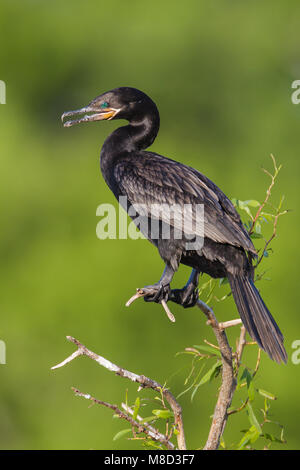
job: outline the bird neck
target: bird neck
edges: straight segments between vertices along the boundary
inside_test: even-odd
[[[103,146],[102,150],[104,153],[108,152],[111,154],[127,151],[128,152],[145,149],[151,145],[155,139],[158,133],[160,121],[158,110],[153,108],[149,113],[145,114],[140,119],[136,117],[129,121],[129,125],[124,126],[117,129],[107,138]]]
[[[114,166],[121,157],[125,155],[129,155],[147,148],[153,143],[158,133],[160,120],[157,109],[152,109],[150,113],[146,114],[140,119],[131,119],[128,125],[116,129],[105,141],[101,150],[100,159],[101,170],[106,182],[113,191],[113,172]]]

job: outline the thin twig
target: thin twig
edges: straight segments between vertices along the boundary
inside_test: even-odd
[[[233,319],[235,320],[231,320],[224,322],[220,322],[219,324],[219,328],[224,329],[234,326],[239,325],[242,323],[241,319]]]
[[[260,264],[265,255],[267,248],[273,239],[276,237],[277,233],[277,225],[279,217],[287,213],[288,211],[286,210],[282,212],[278,212],[274,217],[273,230],[271,237],[265,242],[265,245],[262,251],[262,254],[258,260],[256,265],[255,268]]]
[[[218,350],[219,352],[220,348],[219,347],[205,339],[203,340],[204,342],[205,343],[211,347]]]
[[[71,355],[63,361],[55,366],[52,367],[52,370],[62,367],[76,358],[82,355],[86,356],[97,362],[100,365],[122,377],[126,378],[132,381],[140,384],[139,389],[144,388],[150,388],[162,394],[169,404],[173,412],[174,416],[175,425],[177,429],[177,442],[179,450],[186,450],[182,413],[182,409],[171,392],[167,389],[157,382],[143,375],[139,375],[118,366],[105,358],[91,351],[76,339],[70,336],[66,336],[68,340],[76,345],[78,349]]]
[[[155,428],[148,423],[144,421],[144,420],[141,416],[137,414],[136,419],[136,421],[146,428],[146,431],[143,431],[153,439],[160,442],[170,449],[174,451],[175,447],[169,440],[171,438],[169,437],[168,436],[158,432]],[[132,416],[134,414],[134,410],[126,404],[122,403],[121,405],[123,409],[124,409],[126,413]]]
[[[72,389],[76,395],[82,397],[91,401],[96,404],[101,405],[110,409],[114,411],[120,418],[125,420],[129,422],[134,428],[136,428],[138,433],[144,433],[152,439],[159,442],[171,450],[174,450],[174,445],[170,442],[166,436],[158,432],[155,428],[151,427],[146,423],[141,423],[134,419],[127,413],[122,412],[116,405],[97,399],[88,394],[83,393],[76,388],[72,387]]]
[[[237,362],[235,375],[237,376],[238,374],[239,368],[241,364],[241,357],[245,346],[249,344],[245,341],[245,337],[246,331],[244,327],[242,327],[236,355]],[[247,405],[249,401],[249,395],[239,408],[236,408],[228,411],[228,416],[242,411]],[[260,363],[261,354],[261,350],[262,349],[258,348],[258,352],[256,364],[254,371],[252,375],[252,381],[258,370]],[[244,383],[239,386],[241,387],[248,384]],[[253,343],[256,344],[258,343]]]
[[[275,183],[276,178],[281,168],[281,166],[277,167],[276,162],[276,161],[273,155],[271,154],[270,156],[272,159],[275,171],[273,176],[271,173],[264,169],[262,170],[271,178],[271,182],[266,192],[266,196],[263,202],[259,207],[255,216],[252,222],[252,224],[249,231],[249,235],[251,235],[254,229],[255,224],[260,215],[262,210],[267,203],[271,195],[271,191]]]
[[[244,326],[242,326],[240,331],[240,335],[236,351],[235,355],[236,361],[236,371],[235,375],[237,376],[237,375],[241,361],[242,355],[244,348],[246,345],[246,330]]]

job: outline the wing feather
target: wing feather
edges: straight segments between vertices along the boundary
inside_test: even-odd
[[[128,200],[142,216],[144,209],[153,218],[157,218],[167,223],[171,222],[168,212],[160,209],[165,205],[174,206],[173,217],[171,224],[178,229],[182,229],[182,217],[184,205],[190,204],[193,208],[198,204],[204,204],[204,236],[216,242],[239,246],[250,252],[256,253],[251,240],[243,225],[239,216],[231,202],[217,186],[201,173],[194,169],[151,152],[141,152],[137,154],[124,156],[115,166],[114,176],[122,194],[127,196]],[[188,211],[184,216],[184,233],[203,236],[203,232],[200,233],[196,222],[195,211]]]

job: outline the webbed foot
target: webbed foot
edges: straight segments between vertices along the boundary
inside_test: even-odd
[[[187,284],[181,289],[172,289],[169,295],[169,300],[179,304],[186,308],[194,307],[197,302],[199,294],[198,286],[199,276],[199,272],[193,268],[191,275]]]

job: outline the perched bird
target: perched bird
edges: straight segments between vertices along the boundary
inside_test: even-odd
[[[62,118],[65,128],[84,122],[118,119],[126,119],[130,124],[118,128],[106,139],[101,150],[100,163],[102,173],[107,184],[118,200],[121,196],[127,200],[125,208],[144,234],[157,248],[161,257],[165,263],[165,269],[159,282],[151,286],[147,286],[152,295],[146,295],[145,300],[158,302],[172,300],[186,307],[194,306],[198,297],[197,287],[200,273],[206,273],[214,278],[228,278],[236,305],[244,326],[250,335],[271,358],[279,363],[287,361],[287,356],[283,343],[283,336],[255,286],[253,277],[254,273],[252,262],[257,255],[249,235],[232,203],[220,189],[204,175],[195,169],[155,153],[146,150],[156,138],[160,123],[159,113],[155,103],[144,93],[132,87],[120,87],[104,93],[93,100],[87,107],[63,113]],[[184,288],[171,290],[170,283],[180,263],[192,268],[191,276]],[[147,225],[140,224],[139,215],[148,222],[157,221],[169,229],[169,237],[164,237],[161,229],[155,238]],[[195,222],[195,206],[203,206],[202,231]],[[203,242],[194,249],[186,246],[193,235]],[[192,208],[187,217],[183,229],[181,221],[185,206]],[[130,211],[131,206],[142,209],[133,215]],[[173,212],[172,218],[165,207],[172,206]],[[176,236],[177,230],[181,230],[182,236]]]

